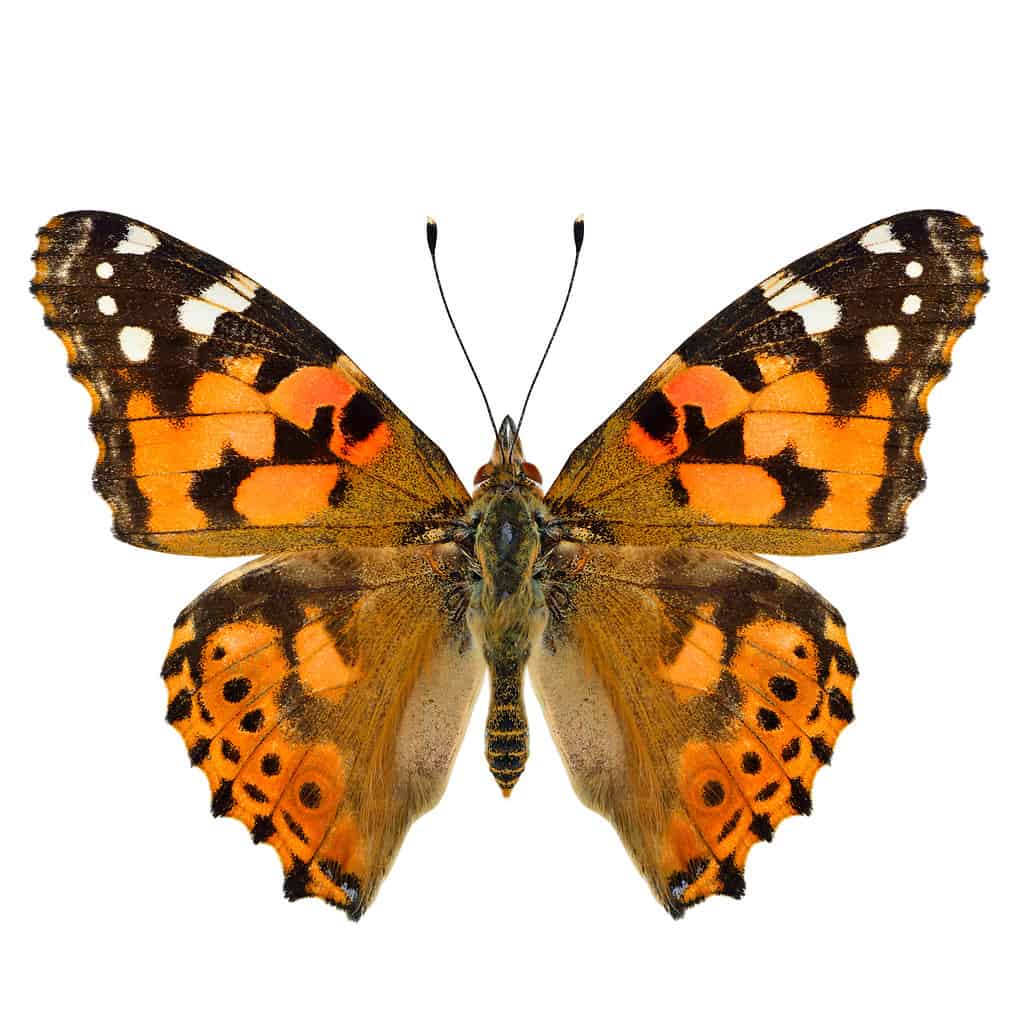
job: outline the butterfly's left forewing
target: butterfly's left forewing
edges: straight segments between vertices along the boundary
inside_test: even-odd
[[[246,825],[254,841],[273,845],[286,872],[285,893],[291,900],[312,894],[344,908],[352,918],[360,916],[372,900],[410,824],[440,799],[483,674],[483,662],[467,631],[455,584],[459,554],[448,545],[371,550],[335,548],[274,556],[254,562],[221,579],[184,610],[177,622],[163,673],[168,687],[168,718],[185,740],[191,761],[206,773],[211,789],[213,814],[234,816]]]
[[[99,447],[94,484],[113,509],[115,534],[131,544],[179,553],[208,555],[255,554],[335,543],[386,545],[438,539],[469,498],[446,458],[325,335],[265,288],[221,261],[149,225],[111,213],[84,211],[57,216],[40,231],[33,290],[44,307],[47,323],[65,343],[72,375],[87,388],[93,403],[91,422]]]

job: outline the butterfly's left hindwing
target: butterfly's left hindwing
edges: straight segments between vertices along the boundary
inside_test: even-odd
[[[163,673],[168,687],[168,719],[183,736],[191,761],[206,773],[211,789],[213,814],[234,816],[245,824],[255,841],[273,844],[285,867],[285,893],[291,900],[312,894],[342,907],[358,918],[371,901],[410,824],[440,799],[483,674],[483,662],[450,590],[459,556],[445,545],[381,550],[349,549],[318,550],[261,559],[221,579],[179,616]]]
[[[804,554],[839,552],[889,543],[904,533],[907,507],[925,483],[919,447],[928,423],[926,401],[933,385],[948,372],[954,342],[973,321],[974,309],[986,289],[979,231],[965,217],[942,211],[916,211],[878,221],[808,255],[761,282],[695,333],[596,431],[574,451],[546,497],[569,538],[642,545],[681,544],[769,553]]]
[[[91,423],[100,448],[94,484],[113,509],[116,536],[135,545],[186,554],[257,554],[333,543],[387,545],[439,539],[469,498],[445,457],[325,335],[267,290],[223,262],[141,222],[104,212],[77,212],[56,217],[40,231],[33,290],[45,309],[46,321],[66,345],[72,375],[85,386],[93,402]]]
[[[674,916],[713,893],[741,897],[745,888],[743,869],[749,849],[759,840],[770,840],[778,824],[789,815],[810,813],[812,783],[819,768],[830,761],[837,737],[853,717],[851,693],[856,671],[840,614],[808,586],[784,570],[751,556],[697,550],[562,544],[551,557],[552,618],[530,661],[530,672],[550,727],[580,800],[610,820],[658,898]]]

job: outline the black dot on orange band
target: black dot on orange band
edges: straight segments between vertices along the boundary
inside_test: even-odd
[[[224,684],[222,692],[226,701],[233,703],[237,703],[243,700],[249,693],[251,689],[251,684],[248,679],[239,677],[230,679]]]
[[[798,688],[794,680],[788,677],[782,676],[775,676],[770,681],[769,686],[773,694],[780,700],[788,702],[793,700],[797,695]]]
[[[722,783],[717,780],[710,780],[703,785],[702,792],[702,800],[708,807],[720,805],[724,801],[725,795],[725,791]]]
[[[321,802],[322,796],[321,790],[318,784],[314,782],[304,782],[300,788],[299,793],[300,802],[306,807],[310,809],[315,809],[319,807]]]
[[[264,712],[260,709],[255,709],[245,714],[240,722],[240,727],[243,731],[250,732],[256,732],[262,727],[264,720]]]

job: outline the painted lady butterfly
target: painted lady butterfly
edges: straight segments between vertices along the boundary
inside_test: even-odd
[[[213,813],[236,817],[283,859],[287,897],[319,896],[357,918],[370,904],[411,822],[439,800],[486,668],[491,680],[486,759],[504,795],[510,794],[528,758],[521,680],[527,666],[579,798],[611,821],[657,897],[674,916],[713,893],[742,896],[746,853],[790,815],[810,813],[813,778],[851,718],[855,667],[839,613],[801,580],[751,553],[829,554],[885,544],[902,536],[908,504],[924,484],[919,448],[927,423],[926,400],[986,288],[979,232],[962,215],[922,210],[889,217],[817,250],[764,280],[686,340],[572,455],[546,495],[507,418],[470,495],[444,456],[324,334],[244,274],[150,226],[110,213],[78,212],[56,217],[40,232],[33,289],[93,403],[92,426],[100,447],[94,484],[113,509],[115,534],[128,543],[178,554],[264,556],[220,579],[180,613],[163,670],[169,693],[167,716],[210,781]]]

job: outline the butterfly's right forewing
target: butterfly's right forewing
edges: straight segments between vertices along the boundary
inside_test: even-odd
[[[571,537],[641,545],[683,544],[767,553],[804,554],[841,552],[888,543],[904,533],[907,507],[925,483],[920,446],[928,422],[926,402],[933,385],[948,373],[954,343],[973,322],[974,310],[986,289],[980,233],[964,216],[943,211],[914,211],[878,221],[802,257],[748,291],[685,341],[613,415],[574,451],[546,497]]]

